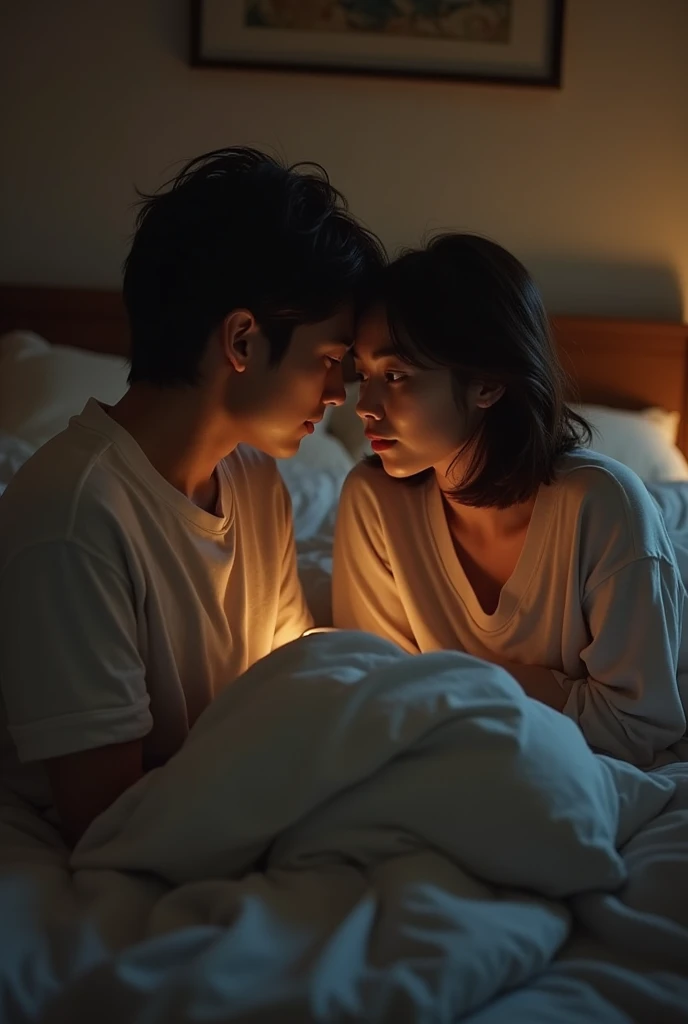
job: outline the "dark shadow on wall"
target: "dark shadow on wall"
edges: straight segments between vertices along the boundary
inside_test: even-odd
[[[581,257],[573,258],[537,254],[524,260],[541,289],[548,311],[553,314],[606,316],[679,321],[683,319],[684,299],[679,277],[671,266],[658,264],[609,262]]]

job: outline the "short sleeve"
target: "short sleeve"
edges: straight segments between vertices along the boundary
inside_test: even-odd
[[[131,584],[122,574],[101,557],[69,541],[41,543],[19,552],[0,574],[0,685],[10,732],[21,761],[42,760],[102,746],[139,739],[152,729],[144,665],[137,646],[137,627]]]
[[[345,483],[339,506],[335,534],[333,566],[333,611],[334,625],[339,628],[368,631],[390,640],[410,653],[418,653],[419,649],[402,603],[388,558],[379,510],[367,481],[354,470]]]
[[[583,606],[592,639],[580,655],[588,673],[586,678],[571,680],[556,672],[560,682],[569,692],[563,712],[577,722],[591,747],[642,767],[650,767],[658,753],[667,749],[685,734],[686,720],[677,682],[677,671],[685,593],[676,565],[664,558],[647,557],[633,561],[598,584],[585,597]]]
[[[290,499],[285,486],[279,477],[281,532],[283,539],[283,551],[280,580],[280,589],[275,630],[272,647],[274,649],[299,637],[308,629],[313,626],[313,619],[308,609],[298,573],[295,541]]]

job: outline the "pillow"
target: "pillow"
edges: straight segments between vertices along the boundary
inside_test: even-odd
[[[31,456],[34,452],[34,446],[15,436],[10,435],[0,431],[0,494],[3,493],[11,479],[21,467]]]
[[[653,408],[637,412],[619,410],[597,405],[581,404],[572,404],[572,408],[586,418],[593,429],[592,450],[621,462],[633,470],[646,482],[688,480],[688,463],[675,444],[679,422],[679,414]]]
[[[321,531],[324,524],[333,517],[343,483],[354,464],[351,457],[338,440],[326,433],[319,423],[315,433],[304,438],[297,453],[290,458],[276,460],[278,469],[284,481],[291,498],[296,543],[312,537]]]
[[[64,429],[72,416],[80,413],[91,396],[111,405],[116,403],[126,391],[128,367],[123,359],[64,346],[54,346],[35,333],[15,330],[0,337],[0,430],[19,438],[28,444],[38,447]]]
[[[653,423],[658,427],[669,444],[676,445],[678,437],[678,431],[680,423],[680,412],[670,412],[661,408],[655,407],[651,407],[643,410],[638,414],[643,419]]]

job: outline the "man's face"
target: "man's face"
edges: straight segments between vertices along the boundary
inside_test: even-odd
[[[342,361],[353,340],[353,309],[347,305],[326,321],[298,326],[293,331],[289,345],[280,362],[270,364],[268,340],[262,335],[253,339],[251,356],[243,373],[231,375],[227,405],[238,410],[242,441],[277,458],[285,458],[295,454],[302,440],[322,418],[327,405],[340,405],[345,399]]]

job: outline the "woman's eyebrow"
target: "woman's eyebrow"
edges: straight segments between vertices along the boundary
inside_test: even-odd
[[[371,353],[370,357],[372,361],[376,361],[396,355],[396,352],[393,346],[389,345],[377,349]],[[360,356],[357,351],[354,343],[352,354],[354,359],[360,359]]]

